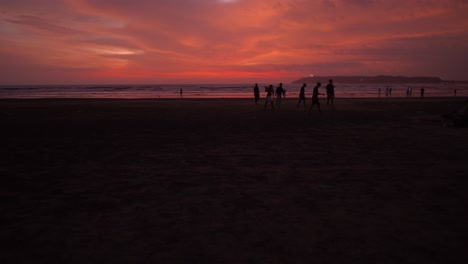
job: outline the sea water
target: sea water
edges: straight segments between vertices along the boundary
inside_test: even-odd
[[[87,98],[132,99],[177,98],[253,98],[253,84],[185,84],[155,85],[150,84],[146,85],[20,85],[0,86],[0,99],[28,99],[51,98]],[[464,97],[468,97],[468,83],[449,84],[357,84],[336,83],[335,93],[337,98],[371,98],[386,97],[386,89],[392,89],[391,97],[408,97],[407,92],[409,87],[412,91],[411,97],[420,97],[420,90],[423,86],[425,90],[424,97],[451,97],[455,96]],[[298,98],[300,89],[303,84],[282,84],[286,91],[286,98]],[[306,96],[309,98],[312,94],[313,85],[309,84],[306,88]],[[270,84],[259,84],[261,97],[265,97],[264,87]],[[321,86],[320,92],[325,94],[325,86]]]

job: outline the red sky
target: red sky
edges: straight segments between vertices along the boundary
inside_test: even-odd
[[[468,80],[468,0],[197,0],[0,0],[0,84],[79,84],[162,83],[221,83],[288,82],[310,75],[375,75],[438,76],[444,79]]]

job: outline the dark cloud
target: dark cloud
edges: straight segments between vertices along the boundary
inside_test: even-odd
[[[81,31],[70,28],[64,26],[60,26],[52,23],[43,18],[31,16],[19,16],[19,17],[11,19],[4,19],[4,21],[22,26],[26,26],[32,28],[47,31],[53,33],[64,35],[64,34],[68,35],[69,34],[77,34]]]

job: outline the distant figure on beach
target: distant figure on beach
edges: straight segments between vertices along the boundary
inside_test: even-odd
[[[255,104],[257,104],[260,98],[260,94],[258,84],[256,83],[253,90],[254,92]]]
[[[305,109],[306,105],[306,101],[305,92],[306,83],[304,83],[301,88],[300,90],[299,97],[299,102],[297,103],[297,107],[299,107],[299,106],[302,101]]]
[[[387,98],[389,95],[389,89],[387,86],[386,89],[385,94]]]
[[[179,91],[181,98],[183,94],[183,89],[181,88],[180,87],[180,93]]]
[[[276,104],[279,108],[281,105],[282,97],[284,93],[284,90],[282,86],[282,83],[280,83],[278,87],[277,87],[275,92],[276,96]]]
[[[312,103],[310,107],[309,108],[309,114],[314,106],[315,105],[317,105],[318,110],[321,114],[321,110],[318,95],[324,95],[318,92],[320,91],[318,90],[321,85],[321,84],[319,81],[315,87],[314,86],[312,97]]]
[[[461,126],[465,127],[468,126],[468,99],[466,99],[464,105],[458,109],[451,112],[443,115],[444,121],[443,126],[453,125],[454,126]]]
[[[389,90],[389,97],[393,96],[392,95],[392,87],[390,87]]]
[[[425,90],[424,87],[421,87],[420,94],[421,94],[421,98],[425,97],[424,96],[424,94]]]
[[[267,107],[268,103],[270,103],[272,108],[273,109],[274,109],[273,98],[274,90],[273,85],[268,85],[270,86],[265,86],[265,91],[267,94],[265,104],[265,110]]]
[[[381,88],[378,88],[378,97],[382,96],[381,95]]]
[[[333,84],[333,80],[331,79],[330,78],[329,83],[326,87],[327,99],[327,107],[328,109],[331,103],[331,107],[333,111],[334,110],[334,106],[335,90],[334,92],[335,86]]]
[[[456,98],[457,94],[457,89],[454,89],[454,95]]]

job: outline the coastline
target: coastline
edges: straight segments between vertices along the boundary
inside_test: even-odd
[[[320,98],[323,113],[296,108],[297,98],[286,98],[280,109],[265,109],[263,96],[257,105],[250,99],[0,99],[1,140],[1,193],[4,198],[2,211],[5,221],[0,231],[6,244],[3,259],[30,262],[53,259],[63,262],[215,262],[235,263],[244,262],[300,262],[308,259],[317,262],[455,262],[466,257],[463,238],[468,232],[466,225],[466,167],[468,154],[466,128],[442,127],[440,116],[463,104],[465,98],[369,98],[335,99],[336,111],[326,111],[326,99]]]

